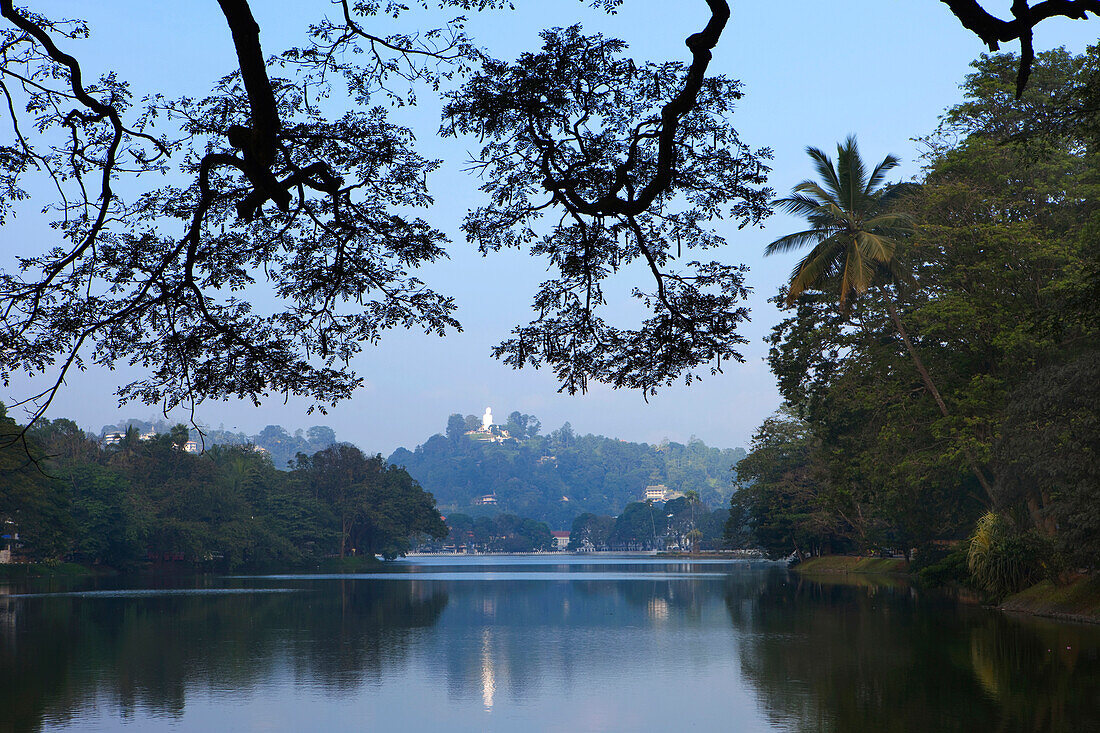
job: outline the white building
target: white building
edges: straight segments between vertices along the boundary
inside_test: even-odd
[[[663,484],[659,484],[655,485],[651,485],[646,487],[644,492],[645,500],[651,500],[661,502],[666,501],[666,496],[669,492],[668,487]]]

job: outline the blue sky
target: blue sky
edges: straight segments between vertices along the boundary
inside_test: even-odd
[[[423,216],[452,237],[449,261],[427,267],[419,277],[457,300],[464,332],[443,338],[391,331],[378,347],[368,347],[353,365],[367,383],[353,398],[324,415],[305,415],[305,401],[275,397],[260,407],[234,402],[207,402],[197,412],[199,422],[253,433],[274,422],[290,429],[325,423],[366,450],[387,453],[399,445],[410,447],[444,428],[449,413],[482,413],[488,404],[502,420],[512,409],[539,416],[546,431],[570,420],[575,430],[640,441],[687,440],[693,435],[720,447],[746,446],[754,429],[779,403],[762,340],[779,316],[768,300],[791,270],[791,259],[762,257],[763,246],[800,223],[778,214],[759,230],[717,224],[730,243],[720,258],[750,265],[752,323],[744,327],[746,363],[724,366],[724,374],[664,390],[645,403],[640,394],[595,386],[586,396],[561,396],[551,373],[510,369],[491,359],[489,349],[526,317],[535,286],[546,276],[544,264],[516,252],[481,258],[462,238],[458,226],[465,212],[478,204],[477,182],[460,169],[475,142],[437,139],[439,102],[424,92],[421,106],[400,112],[399,120],[415,129],[422,153],[446,161],[429,183],[437,204]],[[851,0],[843,3],[797,2],[782,3],[732,1],[733,16],[716,50],[711,72],[742,80],[745,94],[732,119],[744,142],[775,151],[770,185],[781,195],[810,174],[805,145],[830,148],[849,134],[857,133],[864,157],[876,160],[891,152],[904,160],[895,178],[907,179],[919,173],[917,138],[932,132],[943,109],[961,99],[958,86],[983,47],[937,0]],[[117,0],[100,3],[54,1],[47,12],[89,20],[92,39],[72,45],[90,77],[112,69],[131,82],[136,95],[155,92],[200,96],[234,63],[228,32],[215,2],[155,3]],[[636,60],[689,59],[682,39],[701,28],[708,16],[705,3],[628,0],[614,17],[590,10],[575,0],[516,0],[517,9],[472,17],[469,27],[476,39],[499,59],[537,48],[539,29],[576,23],[627,40]],[[50,410],[49,417],[70,417],[92,431],[123,417],[159,417],[158,408],[134,403],[119,410],[112,392],[129,371],[115,372],[97,370],[73,376]],[[333,9],[326,1],[257,0],[252,3],[267,54],[301,42],[306,24]],[[30,214],[7,226],[0,244],[0,265],[8,269],[14,255],[44,249],[50,233]],[[1037,50],[1063,45],[1078,53],[1100,33],[1100,22],[1045,22],[1036,33]],[[31,384],[19,377],[0,396],[7,403],[26,395]],[[994,13],[1008,2],[985,5]]]

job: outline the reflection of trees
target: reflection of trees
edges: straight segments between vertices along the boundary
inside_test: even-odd
[[[391,668],[403,665],[415,629],[435,624],[448,599],[438,586],[413,583],[344,582],[335,593],[330,586],[302,593],[265,593],[222,595],[178,595],[117,598],[49,597],[16,601],[16,635],[0,637],[0,730],[37,730],[46,716],[52,721],[65,721],[93,703],[114,705],[125,713],[141,707],[163,716],[182,713],[186,693],[199,689],[244,691],[256,687],[284,666],[290,666],[297,677],[334,692],[343,692],[368,680],[380,679]]]
[[[723,614],[722,594],[727,582],[739,585],[756,576],[750,572],[726,580],[687,578],[532,582],[470,581],[449,584],[448,595],[450,600],[443,622],[451,630],[443,653],[449,692],[455,698],[481,698],[487,702],[503,694],[521,700],[548,678],[570,683],[606,675],[619,676],[639,661],[640,649],[654,649],[663,642],[639,631],[653,626],[698,630],[715,624],[715,614]],[[669,573],[707,571],[708,567],[686,563],[682,565],[632,566],[631,571],[657,570]],[[648,659],[641,663],[651,666],[671,663],[664,659]],[[671,645],[671,635],[662,638]]]
[[[741,672],[775,726],[786,731],[1085,731],[1100,715],[1100,629],[1008,617],[958,605],[949,599],[915,598],[907,586],[853,586],[804,581],[776,566],[754,569],[735,565],[724,579],[647,575],[626,581],[588,576],[577,580],[354,580],[294,580],[299,593],[111,598],[54,597],[0,600],[0,731],[38,730],[44,720],[62,724],[94,706],[143,716],[180,716],[185,704],[203,696],[228,698],[260,690],[273,679],[289,680],[329,696],[346,696],[416,675],[444,684],[455,701],[488,707],[525,700],[602,679],[636,678],[640,684],[660,685],[697,661],[695,681],[716,691],[715,705],[723,705],[721,691],[741,683],[706,671],[711,663],[741,663]],[[630,572],[661,569],[668,574],[710,568],[687,562],[682,566],[632,566]]]
[[[1056,731],[1086,730],[1100,717],[1100,657],[1100,630],[1062,624],[1047,624],[959,607],[949,600],[918,600],[908,588],[824,584],[778,575],[761,584],[754,600],[732,592],[726,598],[734,626],[745,632],[740,649],[743,675],[757,690],[760,701],[773,721],[792,731]],[[1092,649],[1090,657],[1073,655],[1066,647]]]

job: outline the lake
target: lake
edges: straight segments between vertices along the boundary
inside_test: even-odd
[[[856,585],[805,580],[774,563],[593,555],[421,557],[392,563],[383,571],[351,576],[278,575],[0,585],[0,731],[521,731],[1056,731],[1100,731],[1100,627],[1011,616],[914,589],[904,582],[863,576]]]

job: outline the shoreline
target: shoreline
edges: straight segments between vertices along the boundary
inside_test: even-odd
[[[910,576],[908,562],[901,558],[886,558],[855,556],[831,555],[812,557],[790,568],[792,572],[809,575],[820,574],[863,574],[900,576]]]
[[[982,604],[1005,613],[1026,615],[1076,623],[1100,624],[1100,576],[1080,576],[1063,585],[1057,585],[1045,580],[1008,597],[995,604]],[[896,579],[903,577],[915,582],[915,578],[908,570],[908,563],[902,558],[876,558],[845,556],[822,556],[809,559],[791,568],[792,572],[812,578],[816,576],[829,577],[848,575],[881,576]]]

